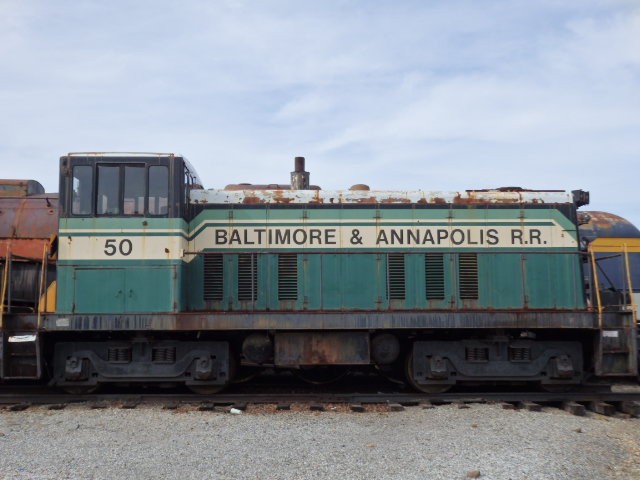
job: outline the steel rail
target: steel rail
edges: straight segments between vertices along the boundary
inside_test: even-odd
[[[0,393],[0,405],[15,405],[19,404],[38,405],[107,403],[105,404],[131,403],[143,405],[166,404],[195,404],[210,403],[214,405],[225,406],[241,404],[385,404],[418,405],[422,403],[481,403],[504,402],[510,403],[529,402],[548,404],[570,402],[584,403],[589,402],[640,402],[640,392],[620,392],[584,391],[563,393],[535,392],[462,392],[435,394],[411,393],[244,393],[230,393],[207,395],[187,393],[137,393],[77,394],[32,392]]]

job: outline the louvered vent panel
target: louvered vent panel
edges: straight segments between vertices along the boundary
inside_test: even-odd
[[[296,300],[298,297],[298,292],[297,283],[298,275],[297,254],[279,254],[278,259],[278,300]]]
[[[405,258],[404,254],[388,254],[388,267],[387,271],[388,277],[388,289],[389,299],[396,300],[405,300]]]
[[[204,301],[221,301],[223,298],[223,254],[206,254],[204,257],[204,272],[203,276],[204,290]]]
[[[255,254],[240,254],[238,257],[238,300],[247,300],[252,301],[256,300],[257,294],[257,259]]]
[[[459,254],[459,291],[461,299],[478,299],[478,277],[477,254],[468,254]]]
[[[444,257],[442,254],[432,253],[425,254],[425,274],[426,296],[427,300],[440,300],[444,299],[445,290],[444,283]]]

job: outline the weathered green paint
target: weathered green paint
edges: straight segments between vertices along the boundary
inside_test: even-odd
[[[100,313],[117,312],[132,313],[155,312],[178,312],[186,307],[184,292],[186,282],[183,272],[185,265],[182,260],[170,259],[142,259],[108,258],[98,247],[99,257],[82,259],[61,257],[58,262],[57,310],[61,313]],[[59,225],[60,242],[65,242],[68,238],[99,237],[98,244],[103,246],[105,239],[141,238],[143,248],[147,238],[160,237],[186,237],[186,223],[183,219],[98,217],[100,218],[61,218]]]
[[[58,266],[58,311],[68,313],[216,311],[315,311],[492,309],[501,310],[542,309],[580,309],[585,307],[582,289],[580,260],[576,248],[530,248],[521,253],[518,248],[494,250],[486,246],[477,249],[479,299],[461,301],[458,290],[458,253],[461,249],[410,246],[397,251],[405,254],[405,298],[389,300],[387,290],[387,253],[383,247],[372,251],[355,251],[305,247],[286,249],[298,253],[298,299],[284,301],[278,300],[278,255],[282,251],[255,249],[258,269],[258,287],[254,301],[238,299],[238,253],[253,251],[249,247],[234,251],[209,249],[224,253],[223,300],[204,302],[203,297],[203,255],[181,257],[174,251],[164,259],[153,260],[117,258],[61,259]],[[353,225],[377,225],[383,220],[387,226],[413,226],[429,220],[431,225],[447,226],[454,220],[457,227],[467,225],[500,226],[510,221],[527,220],[529,226],[544,226],[555,220],[571,238],[576,238],[576,226],[559,211],[551,208],[265,208],[206,209],[188,224],[183,219],[103,218],[60,219],[61,242],[65,236],[110,238],[143,237],[162,241],[161,237],[182,237],[185,247],[212,222],[219,228],[231,228],[264,222],[270,226],[279,225],[330,225],[351,220],[360,222]],[[444,254],[444,299],[426,299],[424,253],[432,251]]]
[[[89,265],[62,265],[58,267],[58,299],[57,310],[61,313],[99,313],[120,312],[131,313],[154,312],[177,312],[184,308],[182,288],[183,281],[182,266],[144,263],[144,264],[131,263],[124,265],[111,266],[104,263]]]

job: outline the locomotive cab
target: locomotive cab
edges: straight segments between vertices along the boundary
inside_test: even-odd
[[[171,154],[80,154],[65,155],[60,162],[60,202],[57,315],[54,321],[57,331],[73,332],[73,341],[56,341],[54,357],[54,382],[69,391],[88,391],[103,383],[124,383],[135,382],[173,384],[190,382],[204,387],[224,381],[226,370],[227,344],[211,342],[190,343],[173,330],[171,314],[183,311],[186,285],[184,255],[191,207],[189,202],[191,189],[200,188],[200,179],[185,158]],[[159,331],[153,336],[143,334],[145,329],[153,328]],[[121,332],[112,332],[116,324]]]
[[[183,157],[170,154],[70,154],[61,158],[60,209],[59,237],[60,241],[59,270],[60,286],[57,299],[57,311],[63,313],[96,313],[115,312],[130,313],[153,312],[176,312],[182,308],[182,232],[189,214],[188,191],[201,183],[193,169]]]

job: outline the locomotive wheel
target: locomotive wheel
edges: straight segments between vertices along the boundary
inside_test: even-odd
[[[436,383],[428,384],[419,384],[414,380],[413,375],[412,369],[413,357],[413,351],[412,349],[408,355],[407,355],[405,363],[405,376],[408,383],[416,390],[424,393],[431,394],[436,394],[443,393],[449,390],[453,385],[451,384]]]
[[[325,385],[333,383],[344,377],[348,372],[344,367],[326,366],[304,366],[293,371],[294,375],[301,380],[312,385]]]
[[[230,353],[229,359],[228,380],[225,384],[211,385],[200,385],[196,384],[186,385],[188,389],[197,394],[202,395],[213,395],[218,393],[229,386],[230,383],[232,383],[234,378],[235,378],[239,363],[237,357]]]

